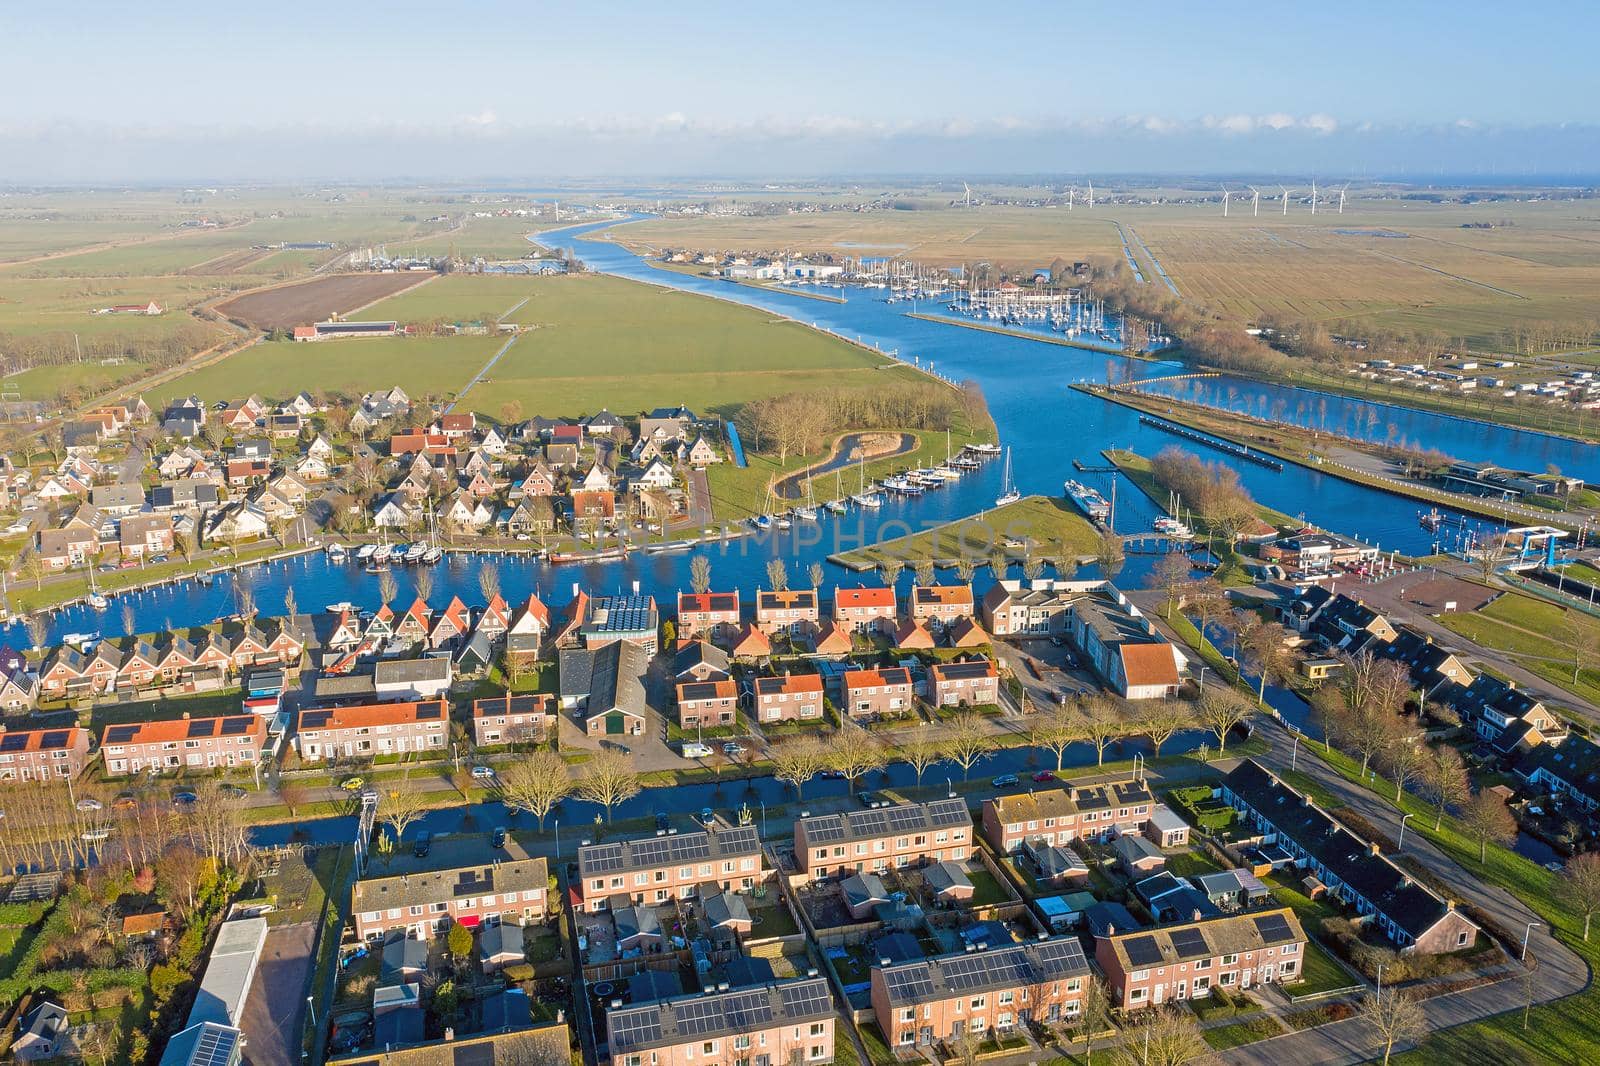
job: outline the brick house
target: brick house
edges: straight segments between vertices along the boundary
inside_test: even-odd
[[[1189,999],[1209,997],[1217,987],[1236,992],[1258,985],[1296,982],[1302,978],[1302,959],[1307,938],[1292,909],[1285,907],[1239,915],[1215,917],[1143,930],[1118,931],[1114,926],[1095,941],[1096,960],[1103,972],[1112,1006],[1124,1011]]]
[[[172,518],[167,514],[139,514],[123,518],[119,524],[119,548],[122,559],[140,559],[152,556],[170,553],[174,545],[174,532]]]
[[[912,709],[914,699],[913,684],[909,670],[904,667],[886,667],[888,668],[852,670],[845,672],[842,679],[842,709],[852,718],[906,713]]]
[[[930,664],[927,673],[927,702],[934,706],[969,706],[981,704],[997,704],[999,697],[999,674],[994,662],[984,657],[971,660]]]
[[[683,682],[677,685],[677,705],[679,726],[685,728],[730,725],[735,724],[738,699],[737,684],[731,679]]]
[[[741,610],[739,592],[735,590],[731,592],[688,593],[679,592],[677,608],[677,634],[686,639],[701,636],[711,639],[725,638],[735,634],[740,630]]]
[[[716,826],[697,832],[581,846],[578,854],[579,880],[574,893],[574,904],[579,911],[605,912],[615,897],[625,897],[635,905],[656,904],[670,900],[695,898],[700,884],[713,882],[726,891],[748,890],[764,880],[761,843],[755,826]]]
[[[78,727],[32,730],[7,730],[0,725],[0,781],[42,781],[63,778],[76,778],[88,763],[90,742],[88,731]]]
[[[1379,844],[1366,841],[1322,810],[1313,798],[1294,790],[1253,759],[1246,759],[1222,780],[1222,799],[1241,812],[1247,822],[1263,833],[1275,835],[1278,845],[1289,852],[1297,869],[1318,878],[1332,895],[1355,909],[1363,922],[1374,924],[1402,953],[1437,954],[1465,949],[1474,944],[1479,927],[1457,909],[1454,901],[1440,896],[1379,853]]]
[[[1085,837],[1100,842],[1115,834],[1139,832],[1150,818],[1156,802],[1146,782],[1129,780],[1018,793],[984,800],[980,818],[985,838],[1002,854],[1014,853],[1026,842],[1039,841],[1050,845],[1065,846]]]
[[[480,747],[509,744],[542,742],[555,728],[558,699],[552,694],[506,695],[474,700],[471,718],[475,744]]]
[[[924,804],[903,804],[893,807],[820,815],[797,820],[794,825],[794,852],[800,871],[815,879],[907,867],[929,861],[965,862],[973,852],[973,822],[963,799],[947,799]]]
[[[682,995],[619,1007],[605,1012],[611,1066],[813,1066],[834,1060],[836,1015],[826,978],[809,977],[704,994]]]
[[[929,625],[938,630],[945,628],[959,619],[974,617],[975,603],[970,585],[937,586],[917,585],[912,588],[909,603],[909,616],[911,620]]]
[[[1084,993],[1093,978],[1082,948],[1074,937],[1061,938],[993,947],[986,951],[945,955],[872,967],[870,1002],[880,1030],[895,1053],[909,1057],[918,1049],[932,1049],[934,1045],[959,1042],[967,1033],[977,1037],[1009,1033],[1032,1022],[1056,1026],[1079,1015]]]
[[[423,858],[399,848],[388,862],[369,867],[369,872],[381,869],[381,875],[361,878],[352,886],[352,916],[358,937],[367,940],[379,938],[391,930],[404,930],[425,941],[456,923],[469,926],[508,924],[524,925],[542,921],[550,911],[550,875],[545,857],[529,855],[522,844],[509,836],[502,848],[493,848],[481,834],[437,839]]]
[[[848,631],[855,632],[875,631],[891,635],[896,628],[897,602],[893,588],[858,586],[854,588],[837,587],[835,591],[832,619]]]
[[[810,589],[796,590],[758,590],[755,608],[755,625],[769,634],[784,633],[793,636],[812,636],[818,631],[820,618],[817,591]]]
[[[267,739],[265,720],[261,715],[249,714],[212,718],[190,718],[108,726],[101,735],[100,748],[108,776],[125,776],[142,772],[173,772],[182,769],[216,769],[254,765],[260,758]]]
[[[35,551],[45,569],[54,572],[84,565],[98,556],[101,548],[98,531],[78,526],[68,528],[41,530],[37,536]]]
[[[823,678],[817,674],[786,674],[757,678],[753,682],[753,707],[758,721],[762,723],[789,721],[822,721],[824,702]]]
[[[296,745],[304,762],[313,762],[337,758],[368,758],[382,755],[435,752],[442,754],[448,749],[448,707],[444,700],[423,701],[305,710],[299,712],[296,727]]]
[[[982,600],[983,623],[988,632],[998,637],[1011,636],[1046,636],[1066,633],[1066,619],[1071,604],[1078,594],[1078,587],[1084,583],[1045,579],[1028,582],[1005,578],[991,586]]]

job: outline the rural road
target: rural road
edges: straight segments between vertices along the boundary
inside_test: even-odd
[[[1340,1066],[1364,1062],[1382,1054],[1375,1032],[1357,1017],[1239,1047],[1221,1054],[1221,1060],[1234,1066]],[[1459,899],[1472,902],[1507,930],[1521,930],[1539,917],[1510,893],[1487,886],[1415,832],[1408,838],[1407,853],[1420,859]],[[1448,1028],[1522,1007],[1525,1001],[1523,981],[1516,978],[1424,1000],[1423,1011],[1431,1029]],[[1541,923],[1533,928],[1528,949],[1539,961],[1533,973],[1533,998],[1537,1004],[1582,992],[1589,984],[1590,974],[1582,958],[1558,942]],[[1375,793],[1352,784],[1313,755],[1295,759],[1295,768],[1310,775],[1344,804],[1394,839],[1400,832],[1400,812]],[[1278,771],[1290,766],[1292,737],[1277,720],[1262,719],[1257,733],[1272,745],[1270,753],[1258,760]]]
[[[454,400],[444,407],[443,413],[448,414],[452,412],[456,406],[467,394],[496,364],[521,336],[520,332],[511,336],[494,354],[462,389]]]

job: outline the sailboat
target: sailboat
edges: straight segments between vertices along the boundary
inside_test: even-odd
[[[96,584],[95,573],[92,562],[89,571],[89,592],[85,601],[93,608],[97,610],[105,610],[109,604],[109,600],[106,596],[99,592]]]
[[[794,507],[793,514],[797,517],[809,521],[817,521],[818,515],[812,493],[812,482],[809,475],[806,479],[806,501],[805,505]]]
[[[842,489],[842,475],[840,471],[835,471],[836,478],[835,497],[826,502],[824,506],[830,511],[839,514],[847,513],[848,509]]]
[[[1011,467],[1011,455],[1010,450],[1008,446],[1005,451],[1002,491],[1001,495],[996,498],[995,502],[996,506],[1003,506],[1021,500],[1021,494],[1012,482]]]
[[[876,509],[882,507],[883,499],[880,493],[874,492],[867,492],[865,483],[864,470],[865,457],[863,453],[858,468],[860,475],[860,492],[851,498],[863,508]]]

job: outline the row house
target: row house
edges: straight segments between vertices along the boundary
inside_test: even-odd
[[[904,667],[888,667],[877,669],[846,670],[842,678],[842,705],[845,712],[853,718],[881,715],[897,715],[911,710],[914,704],[914,686],[909,670]]]
[[[1142,779],[1125,780],[1019,793],[986,799],[980,816],[985,837],[997,851],[1008,855],[1033,842],[1062,847],[1086,838],[1100,843],[1115,835],[1140,832],[1149,821],[1156,806],[1152,792]]]
[[[1070,639],[1082,652],[1090,665],[1123,699],[1175,699],[1188,660],[1120,591],[1108,583],[1100,583],[1096,589],[1074,599],[1067,616]]]
[[[876,631],[885,634],[891,634],[895,631],[897,619],[897,603],[893,588],[858,586],[854,588],[836,587],[832,619],[848,631],[860,633]]]
[[[1538,795],[1559,796],[1590,813],[1600,807],[1600,747],[1584,736],[1574,734],[1551,742],[1536,745],[1515,763],[1515,772],[1526,781],[1529,790]]]
[[[815,589],[797,589],[793,590],[758,590],[756,595],[755,614],[755,626],[768,634],[784,634],[794,637],[808,637],[818,632],[820,617],[818,595]]]
[[[251,767],[259,762],[267,741],[266,723],[261,715],[247,714],[209,718],[189,718],[107,726],[100,739],[100,750],[108,776],[121,777],[145,772],[160,773],[188,770]]]
[[[1039,637],[1066,634],[1068,627],[1067,621],[1072,602],[1096,583],[1048,579],[1028,581],[1005,579],[997,582],[986,592],[982,602],[983,623],[988,632],[998,637]]]
[[[739,592],[678,593],[677,608],[677,634],[684,638],[705,637],[709,639],[723,639],[737,634],[741,624],[741,608]]]
[[[732,679],[724,679],[682,682],[677,685],[677,701],[678,723],[681,728],[697,728],[733,725],[736,720],[738,697],[737,685]]]
[[[552,879],[545,857],[529,855],[522,844],[509,836],[500,848],[492,848],[480,834],[439,839],[424,857],[399,853],[382,865],[382,875],[359,878],[352,887],[352,916],[358,936],[364,940],[380,939],[392,931],[402,931],[425,942],[457,923],[469,927],[541,923],[550,912]]]
[[[1291,855],[1297,868],[1318,878],[1331,895],[1344,901],[1395,945],[1400,953],[1436,954],[1466,949],[1474,943],[1479,928],[1456,908],[1454,901],[1445,899],[1380,854],[1378,843],[1365,841],[1321,809],[1311,797],[1295,791],[1254,760],[1248,758],[1224,778],[1220,795],[1260,832],[1275,838],[1277,844]]]
[[[945,955],[872,967],[870,995],[873,1013],[886,1040],[898,1055],[930,1055],[937,1044],[959,1045],[964,1037],[982,1038],[1009,1033],[1033,1023],[1054,1027],[1078,1018],[1093,973],[1076,938],[1064,937],[991,948],[985,951]]]
[[[1096,961],[1103,972],[1112,1006],[1127,1011],[1210,996],[1218,987],[1235,993],[1256,986],[1295,983],[1303,978],[1303,958],[1307,938],[1291,907],[1209,918],[1156,928],[1119,931],[1113,924],[1095,942]]]
[[[700,885],[713,882],[724,891],[749,890],[764,880],[762,845],[755,827],[714,825],[701,831],[581,846],[578,855],[579,880],[574,893],[574,905],[579,911],[602,912],[613,906],[646,905],[695,898]]]
[[[794,824],[794,853],[801,872],[816,880],[942,861],[965,862],[973,852],[973,822],[963,799],[946,799],[923,804],[912,803],[867,810],[841,812],[800,819]]]
[[[558,705],[557,696],[546,694],[504,695],[474,700],[471,719],[475,745],[481,747],[541,742],[553,732]]]
[[[975,605],[971,585],[939,586],[929,586],[917,585],[912,588],[908,604],[910,620],[932,626],[936,631],[946,628],[960,619],[973,617]]]
[[[766,724],[791,721],[805,721],[820,722],[823,716],[825,698],[822,677],[817,674],[795,674],[786,672],[781,675],[759,677],[754,680],[752,688],[752,706],[757,721]]]
[[[77,777],[85,768],[89,758],[90,738],[87,730],[78,727],[32,730],[8,730],[0,725],[0,781],[44,781]]]
[[[927,700],[931,705],[940,707],[968,706],[999,703],[999,673],[993,661],[985,658],[971,660],[930,664],[927,673]]]
[[[420,702],[377,704],[300,711],[296,726],[296,743],[302,759],[311,762],[341,758],[363,758],[411,752],[444,752],[448,744],[449,709],[443,699]]]
[[[837,1016],[826,978],[809,977],[754,986],[667,998],[609,1009],[605,1016],[610,1066],[821,1066],[834,1060]]]

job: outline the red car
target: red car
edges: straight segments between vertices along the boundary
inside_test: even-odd
[[[1054,772],[1047,770],[1043,770],[1033,774],[1033,781],[1042,783],[1056,780],[1056,776]]]

